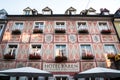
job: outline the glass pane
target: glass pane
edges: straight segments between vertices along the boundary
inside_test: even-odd
[[[110,53],[116,53],[116,50],[114,45],[105,45],[105,52]]]

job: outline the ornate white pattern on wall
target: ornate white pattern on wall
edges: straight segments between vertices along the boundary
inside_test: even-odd
[[[77,39],[76,40],[76,35],[69,35],[69,40],[71,43],[75,43]]]
[[[45,42],[48,43],[52,42],[53,38],[53,36],[49,34],[47,35],[45,35]]]
[[[97,42],[96,43],[100,42],[100,38],[99,35],[93,35],[92,38],[93,42]]]

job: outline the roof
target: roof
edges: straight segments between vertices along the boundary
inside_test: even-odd
[[[6,10],[5,9],[1,9],[0,12],[0,14],[8,14]]]
[[[30,7],[28,7],[23,10],[23,11],[32,10]]]
[[[46,7],[41,10],[43,11],[51,11],[53,10],[48,7]]]
[[[99,10],[102,12],[109,12],[109,10],[105,8],[104,9],[102,8]]]
[[[90,12],[95,12],[96,10],[91,7],[87,10]]]

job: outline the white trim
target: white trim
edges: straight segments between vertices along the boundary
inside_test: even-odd
[[[111,29],[108,23],[108,21],[97,21],[98,30],[101,31],[100,28],[99,23],[106,23],[109,30],[110,29]]]
[[[89,30],[88,21],[77,21],[76,22],[77,32],[78,30],[78,23],[82,22],[81,23],[85,22],[87,27],[88,27],[88,31]]]
[[[65,27],[65,31],[66,29],[66,21],[55,21],[54,24],[54,30],[56,27],[56,23],[59,22],[63,22]]]
[[[18,43],[8,43],[6,46],[4,53],[5,55],[8,51],[9,45],[17,45],[15,56],[15,60],[18,53],[19,45]]]
[[[41,50],[40,55],[42,56],[43,51],[42,53],[43,49],[43,44],[39,43],[31,43],[29,49],[28,53],[29,51],[28,55],[29,54],[31,53],[32,45],[41,45]]]
[[[82,56],[82,50],[81,52],[82,48],[81,50],[81,45],[90,45],[91,49],[91,53],[95,56],[93,49],[92,43],[80,43],[79,46],[80,56],[80,60]]]
[[[46,21],[34,21],[33,27],[32,30],[35,28],[35,23],[38,22],[43,22],[43,32],[44,34],[45,22]]]
[[[54,46],[54,59],[56,57],[55,52],[56,54],[56,45],[65,45],[66,47],[66,57],[68,57],[68,48],[67,43],[55,43]]]
[[[113,45],[116,51],[115,55],[116,54],[118,54],[118,50],[114,42],[113,44],[111,43],[104,43],[103,46],[103,50],[105,53],[105,45],[111,45],[112,46]]]

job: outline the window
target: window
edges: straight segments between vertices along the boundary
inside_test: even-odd
[[[30,10],[26,10],[25,13],[25,15],[30,15]]]
[[[86,23],[87,22],[78,22],[77,24],[78,32],[81,33],[88,33],[88,27]]]
[[[3,24],[0,24],[0,36],[1,36],[4,26]]]
[[[15,23],[14,29],[17,29],[22,30],[23,28],[23,23],[19,22],[21,23],[17,22],[19,23]]]
[[[67,56],[66,51],[66,45],[56,45],[56,56]]]
[[[103,33],[111,33],[111,31],[106,22],[99,22],[99,28],[102,34]]]
[[[66,27],[65,26],[65,22],[56,22],[55,31],[55,33],[65,33]]]
[[[33,33],[42,33],[44,28],[44,22],[35,22],[34,29],[33,28]]]
[[[92,54],[92,50],[90,45],[81,45],[80,48],[81,46],[81,51],[82,59],[93,59],[94,57],[93,52]]]
[[[29,53],[36,54],[41,54],[41,45],[35,44],[33,45],[31,45],[31,52]]]
[[[7,59],[15,59],[15,55],[17,54],[17,48],[18,46],[13,44],[9,44],[11,45],[8,45],[8,47],[5,53],[4,54],[4,58]]]
[[[60,62],[67,61],[67,54],[66,49],[66,45],[56,45],[55,54],[55,60],[56,62]]]
[[[41,45],[36,44],[32,44],[30,50],[29,59],[41,59],[41,55],[40,57],[41,53]]]
[[[116,54],[117,52],[114,45],[108,44],[107,43],[104,47],[106,53],[111,54]]]

